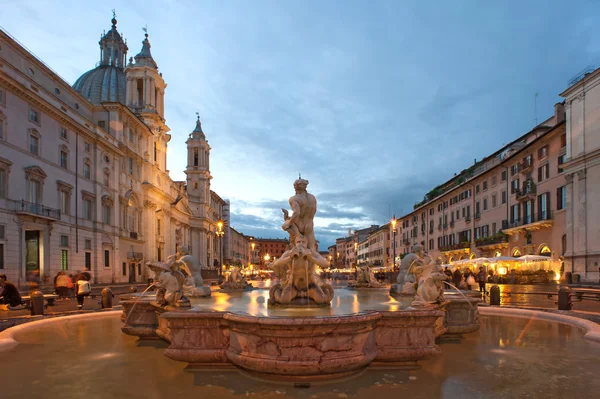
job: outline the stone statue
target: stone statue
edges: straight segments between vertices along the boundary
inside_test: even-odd
[[[294,183],[296,194],[288,199],[293,212],[290,217],[287,210],[283,209],[284,217],[284,222],[281,228],[290,234],[290,244],[294,245],[297,237],[301,235],[305,237],[307,242],[307,249],[316,250],[316,242],[314,234],[314,225],[313,220],[316,213],[317,205],[316,199],[313,195],[308,193],[306,189],[309,182],[303,179],[297,179]]]
[[[357,281],[348,285],[348,287],[353,289],[370,288],[379,288],[383,286],[377,281],[370,266],[365,265],[361,266],[357,269]]]
[[[444,282],[447,277],[443,271],[441,259],[436,261],[431,261],[426,265],[422,267],[415,299],[418,303],[440,303],[444,301]]]
[[[415,281],[411,281],[412,277],[408,272],[411,266],[416,262],[422,265],[425,254],[424,247],[419,244],[415,244],[411,249],[411,253],[407,255],[402,259],[398,274],[397,281],[398,285],[403,286],[405,282],[417,282]]]
[[[180,270],[174,255],[167,257],[167,263],[161,262],[148,262],[147,265],[155,274],[155,286],[158,288],[156,296],[156,301],[159,305],[166,306],[166,305],[182,307],[186,307],[190,306],[189,301],[185,296],[183,290],[183,286],[185,279],[184,273]]]
[[[204,297],[211,296],[210,287],[203,287],[203,279],[201,275],[201,267],[199,261],[195,256],[190,254],[189,249],[185,246],[183,246],[178,250],[176,263],[185,273],[187,277],[183,285],[183,288],[186,295],[190,297]]]
[[[315,269],[315,264],[324,267],[328,267],[328,262],[317,252],[313,249],[309,249],[307,240],[304,236],[300,235],[296,237],[294,247],[286,252],[272,264],[273,268],[280,268],[280,283],[275,285],[270,289],[269,296],[269,305],[295,305],[299,306],[306,305],[329,306],[334,294],[333,288],[329,285],[323,283]]]
[[[243,290],[251,287],[251,284],[247,283],[237,267],[233,267],[231,271],[224,282],[220,287],[227,290]]]

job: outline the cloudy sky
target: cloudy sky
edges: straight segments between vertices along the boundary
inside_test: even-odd
[[[185,138],[193,129],[198,110],[211,147],[212,189],[231,201],[232,225],[241,232],[264,237],[283,237],[280,208],[286,205],[299,172],[310,181],[309,189],[319,200],[316,235],[324,248],[348,230],[387,222],[393,214],[407,214],[428,190],[534,127],[535,122],[534,97],[538,91],[537,119],[541,121],[550,116],[569,79],[588,66],[600,66],[600,3],[592,1],[460,1],[434,2],[391,0],[246,1],[140,0],[95,2],[0,0],[0,25],[70,83],[99,61],[98,41],[103,30],[110,29],[111,9],[116,8],[119,30],[127,38],[131,56],[140,51],[144,25],[148,26],[153,55],[168,84],[165,111],[172,135],[168,163],[172,178],[184,180]]]

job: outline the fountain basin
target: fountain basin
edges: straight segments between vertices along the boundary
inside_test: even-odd
[[[237,366],[252,372],[266,374],[271,378],[282,379],[293,377],[306,377],[324,379],[333,378],[351,373],[362,369],[376,358],[377,352],[374,330],[377,322],[382,316],[376,312],[340,317],[305,317],[301,318],[283,317],[265,318],[231,313],[224,316],[230,327],[230,344],[226,354],[228,359]]]
[[[473,333],[480,329],[479,318],[478,304],[482,302],[481,298],[477,296],[469,295],[463,297],[456,295],[446,295],[446,301],[444,323],[446,330],[445,335],[450,338],[454,337],[458,338],[465,334]]]
[[[125,333],[143,338],[160,338],[170,343],[164,354],[171,359],[188,363],[194,368],[207,368],[226,365],[235,366],[270,379],[320,380],[337,378],[361,371],[374,361],[388,366],[414,364],[418,361],[439,354],[440,350],[435,344],[439,321],[443,319],[444,312],[434,306],[393,311],[368,311],[330,316],[254,316],[249,314],[196,308],[190,310],[173,307],[163,307],[154,302],[136,299],[123,300],[124,309],[122,319],[125,323],[122,329]]]
[[[383,316],[377,321],[376,332],[376,340],[378,351],[377,362],[394,363],[398,364],[415,365],[416,361],[424,359],[440,354],[442,350],[435,344],[436,332],[436,324],[439,318],[444,317],[444,312],[434,308],[427,308],[404,311],[384,311],[378,312]]]

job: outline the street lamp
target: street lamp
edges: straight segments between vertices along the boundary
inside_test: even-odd
[[[219,221],[218,220],[217,225],[218,231],[217,229],[216,235],[219,239],[219,269],[218,274],[220,275],[222,274],[223,260],[223,239],[224,233],[223,228],[224,224],[223,221]]]
[[[394,272],[396,268],[396,261],[395,263],[396,253],[396,227],[397,221],[395,217],[396,216],[394,216],[391,222],[393,230],[393,263],[392,261],[393,267]]]

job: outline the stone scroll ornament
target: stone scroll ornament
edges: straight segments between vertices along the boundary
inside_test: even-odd
[[[308,181],[300,178],[294,182],[296,194],[288,199],[293,212],[291,216],[287,210],[283,209],[284,217],[283,230],[290,234],[290,248],[269,266],[279,274],[280,282],[272,287],[269,293],[269,306],[330,306],[334,293],[333,288],[321,280],[316,270],[317,265],[324,268],[329,266],[328,262],[316,250],[313,219],[316,213],[317,205],[316,197],[306,191]]]

